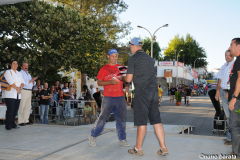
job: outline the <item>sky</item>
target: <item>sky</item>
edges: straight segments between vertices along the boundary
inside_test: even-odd
[[[129,41],[129,38],[141,36],[142,37],[150,37],[150,35],[146,30],[137,28],[138,25],[148,29],[153,34],[157,29],[165,24],[169,24],[169,26],[162,28],[156,32],[157,41],[160,45],[160,48],[164,48],[168,47],[168,43],[178,34],[184,37],[188,33],[198,42],[200,46],[204,48],[206,52],[208,65],[207,67],[208,71],[216,68],[220,68],[225,62],[225,52],[229,47],[232,39],[240,36],[240,0],[147,0],[124,0],[127,5],[128,3],[128,9],[119,15],[120,21],[125,22],[130,21],[133,29],[128,37],[120,40],[122,42]]]

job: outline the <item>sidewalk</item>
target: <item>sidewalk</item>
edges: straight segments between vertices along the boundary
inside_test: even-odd
[[[110,122],[105,125],[103,133],[97,139],[97,147],[90,147],[88,139],[93,125],[71,126],[41,125],[36,124],[22,127],[19,129],[9,131],[5,130],[3,125],[0,126],[0,159],[8,159],[12,160],[21,159],[35,159],[52,160],[56,159],[87,160],[110,160],[115,159],[119,160],[138,159],[146,160],[150,159],[153,160],[157,159],[170,160],[197,160],[201,154],[228,154],[231,150],[231,146],[224,146],[222,141],[223,137],[201,136],[174,133],[172,130],[168,130],[169,125],[164,125],[165,130],[166,142],[169,152],[169,156],[163,157],[157,154],[159,147],[157,139],[152,126],[148,126],[147,133],[144,143],[143,148],[144,155],[140,157],[133,155],[127,153],[127,150],[135,145],[136,139],[136,129],[131,122],[127,122],[127,139],[131,146],[129,147],[120,147],[115,128],[115,122]]]

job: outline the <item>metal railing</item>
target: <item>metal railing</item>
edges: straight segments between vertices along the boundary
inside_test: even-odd
[[[48,116],[50,117],[49,122],[54,121],[58,124],[60,124],[61,121],[62,123],[63,121],[64,125],[68,125],[68,120],[70,119],[74,119],[74,127],[75,125],[75,119],[78,119],[78,126],[80,121],[81,123],[81,118],[84,118],[84,112],[85,102],[87,102],[91,103],[92,111],[93,113],[91,114],[95,115],[96,111],[95,105],[95,101],[83,100],[63,100],[58,102],[54,101],[55,105],[53,106],[49,106],[49,112]],[[32,114],[34,118],[34,121],[36,121],[36,117],[40,117],[40,112],[39,101],[35,99],[32,99]]]

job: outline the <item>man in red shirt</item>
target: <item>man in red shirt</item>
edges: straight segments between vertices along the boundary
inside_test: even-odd
[[[102,131],[104,127],[105,123],[111,112],[114,112],[114,116],[116,121],[116,128],[118,135],[119,140],[119,144],[126,147],[130,146],[130,145],[126,140],[126,112],[127,108],[126,101],[124,97],[123,86],[123,82],[118,79],[120,75],[119,67],[121,67],[122,66],[117,64],[118,57],[118,53],[116,49],[111,49],[108,54],[107,56],[109,61],[109,63],[102,67],[99,72],[97,77],[98,81],[98,86],[104,86],[103,96],[104,96],[102,103],[102,110],[99,117],[98,118],[95,123],[94,127],[91,132],[91,136],[89,138],[89,142],[90,146],[96,146],[96,138]]]
[[[195,82],[194,89],[195,90],[196,90],[198,86],[197,85]]]
[[[206,84],[205,88],[205,92],[207,95],[208,91],[208,86]]]

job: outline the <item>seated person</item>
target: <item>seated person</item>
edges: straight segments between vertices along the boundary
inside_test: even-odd
[[[86,124],[86,118],[89,117],[90,119],[90,124],[92,124],[93,117],[92,114],[92,108],[90,107],[90,103],[88,102],[85,103],[84,112],[84,120]]]

